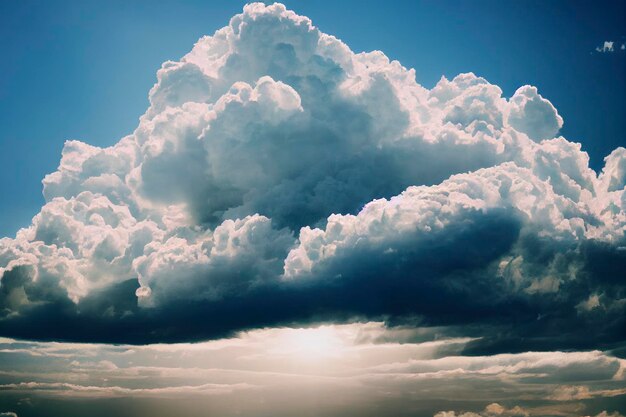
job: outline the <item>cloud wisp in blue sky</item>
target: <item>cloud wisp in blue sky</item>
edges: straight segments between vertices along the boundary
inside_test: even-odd
[[[596,51],[601,53],[605,53],[622,52],[626,50],[626,43],[621,43],[613,41],[604,41],[603,45],[601,46],[596,47]]]

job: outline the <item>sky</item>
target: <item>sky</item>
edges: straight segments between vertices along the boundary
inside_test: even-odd
[[[464,2],[332,3],[299,1],[280,4],[225,2],[7,2],[0,3],[0,48],[8,60],[0,70],[1,131],[0,270],[0,416],[144,415],[391,416],[467,417],[548,416],[622,417],[626,412],[626,287],[623,272],[626,267],[626,19],[624,2]]]

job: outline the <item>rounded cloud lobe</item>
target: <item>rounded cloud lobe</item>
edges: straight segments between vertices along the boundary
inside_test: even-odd
[[[107,149],[75,141],[66,142],[58,170],[43,180],[46,203],[29,227],[0,242],[0,334],[16,337],[140,343],[215,338],[242,329],[298,322],[383,318],[393,321],[416,320],[425,325],[448,325],[452,333],[465,331],[481,337],[471,348],[478,350],[603,346],[624,340],[626,296],[622,273],[626,264],[626,150],[618,148],[606,158],[603,173],[596,175],[580,145],[557,136],[564,122],[550,102],[532,86],[521,86],[510,100],[502,97],[502,89],[471,73],[440,81],[431,91],[415,83],[415,73],[377,51],[355,54],[341,41],[316,29],[306,17],[299,16],[280,5],[251,4],[211,37],[204,37],[178,62],[165,62],[150,93],[150,105],[134,132]]]

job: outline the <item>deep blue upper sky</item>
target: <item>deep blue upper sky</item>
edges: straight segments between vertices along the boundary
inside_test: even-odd
[[[0,236],[13,235],[18,228],[26,225],[42,204],[40,179],[57,168],[63,143],[67,139],[77,139],[100,146],[111,145],[136,127],[138,118],[148,108],[147,93],[155,81],[155,73],[163,61],[183,56],[198,38],[226,25],[231,16],[241,11],[244,1],[80,1],[28,1],[6,0],[0,3],[0,53],[4,60],[0,68]],[[442,75],[451,78],[461,72],[473,72],[500,86],[508,98],[521,85],[532,84],[555,105],[566,121],[562,134],[572,141],[581,142],[591,156],[592,168],[601,169],[603,157],[616,147],[626,145],[626,52],[617,50],[614,54],[593,52],[607,40],[615,41],[617,47],[626,41],[626,1],[534,1],[504,2],[496,0],[468,1],[353,1],[331,2],[286,0],[287,7],[311,18],[317,27],[340,38],[355,51],[380,49],[407,67],[416,68],[417,81],[430,89]]]

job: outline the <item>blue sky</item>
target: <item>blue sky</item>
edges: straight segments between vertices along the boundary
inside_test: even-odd
[[[9,1],[0,2],[0,52],[6,61],[0,68],[0,162],[2,169],[0,180],[0,235],[13,235],[18,228],[26,225],[42,204],[40,180],[56,168],[65,139],[77,139],[100,146],[110,145],[133,131],[147,106],[147,93],[155,81],[155,72],[165,60],[180,58],[201,35],[211,34],[242,8],[241,1],[132,1],[48,1]],[[620,1],[525,1],[521,2],[481,1],[451,1],[344,1],[340,2],[286,1],[287,6],[311,18],[320,29],[343,39],[355,52],[379,49],[408,67],[415,68],[418,82],[430,89],[443,74],[450,79],[459,73],[471,71],[500,86],[508,98],[521,84],[537,85],[541,94],[553,103],[566,121],[561,133],[571,141],[581,142],[591,156],[591,166],[598,170],[602,165],[602,158],[617,146],[626,144],[626,53],[592,53],[604,40],[625,41],[626,4]]]

